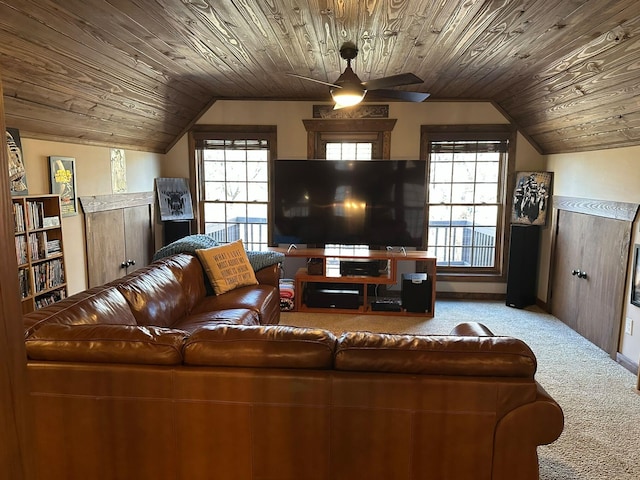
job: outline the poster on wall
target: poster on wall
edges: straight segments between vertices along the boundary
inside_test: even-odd
[[[189,220],[193,219],[193,214],[192,203],[188,184],[186,178],[156,178],[156,185],[161,221]]]
[[[6,128],[6,140],[8,155],[10,190],[12,195],[28,195],[25,165],[19,130],[14,128]]]
[[[634,255],[633,266],[632,279],[631,302],[632,304],[640,308],[640,245],[636,244],[634,247]]]
[[[61,204],[61,216],[64,217],[76,215],[78,213],[76,187],[75,180],[76,176],[75,165],[75,159],[70,157],[54,156],[49,156],[51,193],[59,195]]]
[[[125,153],[124,149],[110,149],[111,169],[112,193],[127,193],[126,165]]]
[[[552,179],[552,172],[518,172],[516,175],[516,181],[513,198],[513,206],[511,218],[511,222],[515,224],[538,225],[546,225],[547,214],[549,198],[551,193]]]

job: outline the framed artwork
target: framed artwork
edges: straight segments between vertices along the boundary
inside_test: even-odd
[[[513,206],[511,218],[511,222],[515,224],[538,225],[546,225],[549,199],[551,194],[552,180],[552,172],[517,172],[516,177],[516,181],[513,198]]]
[[[161,221],[189,220],[193,219],[193,210],[189,187],[186,178],[156,178],[156,185]]]
[[[111,149],[110,151],[111,169],[112,193],[127,193],[126,165],[125,153],[124,149]]]
[[[75,159],[70,157],[50,156],[49,159],[51,190],[51,194],[59,194],[61,203],[61,216],[63,217],[76,215],[78,212],[76,186],[76,180]]]
[[[12,128],[6,128],[6,141],[8,156],[10,187],[11,195],[28,195],[25,165],[19,130]]]
[[[632,278],[631,303],[636,306],[640,307],[640,245],[636,244],[634,247],[634,250]]]

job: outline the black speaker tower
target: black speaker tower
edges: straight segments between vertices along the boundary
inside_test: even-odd
[[[163,221],[163,245],[165,246],[173,242],[191,234],[191,221]]]
[[[517,308],[523,308],[536,303],[537,291],[537,271],[538,265],[540,228],[536,225],[519,225],[513,224],[511,228],[511,240],[509,254],[506,300],[506,305]]]

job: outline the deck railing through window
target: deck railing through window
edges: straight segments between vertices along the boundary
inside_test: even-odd
[[[256,218],[236,217],[230,219],[227,223],[223,224],[219,223],[206,223],[205,228],[205,232],[221,244],[230,242],[242,239],[244,245],[247,250],[251,250],[258,251],[266,249],[268,242],[268,230],[266,218]]]
[[[478,227],[467,221],[455,221],[450,224],[446,222],[429,222],[429,243],[428,250],[437,257],[437,265],[446,266],[494,267],[495,263],[496,250],[495,227]]]

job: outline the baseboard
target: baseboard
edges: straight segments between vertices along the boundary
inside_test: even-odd
[[[621,353],[616,353],[616,361],[622,366],[628,370],[635,375],[638,375],[638,364],[634,362],[630,359]]]
[[[448,299],[471,300],[497,300],[506,301],[506,294],[474,292],[455,292],[439,291],[435,294],[437,299]],[[548,304],[537,297],[535,305],[549,314]]]
[[[437,291],[436,295],[436,299],[449,299],[472,300],[499,300],[506,301],[506,295],[504,294],[489,293],[473,292],[459,292]]]
[[[538,298],[536,298],[536,305],[544,311],[548,313],[550,313],[549,307],[547,303]]]

